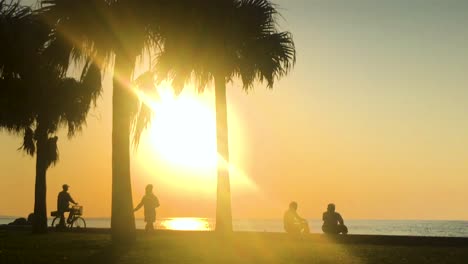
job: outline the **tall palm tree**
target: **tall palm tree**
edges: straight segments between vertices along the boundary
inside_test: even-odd
[[[130,134],[134,134],[134,142],[138,143],[139,135],[148,123],[151,111],[139,102],[137,97],[129,86],[135,79],[133,73],[137,58],[156,46],[157,41],[158,17],[164,14],[160,7],[162,3],[171,1],[165,0],[83,0],[79,1],[65,0],[40,0],[41,7],[40,12],[43,18],[54,29],[49,50],[64,68],[68,67],[70,58],[74,59],[86,57],[90,54],[94,55],[101,67],[113,67],[113,107],[112,130],[112,200],[111,229],[113,242],[126,243],[133,241],[135,237],[135,225],[132,200],[130,172]]]
[[[0,5],[0,34],[2,38],[0,50],[0,129],[5,129],[11,133],[22,134],[24,139],[22,149],[32,156],[36,153],[36,174],[33,233],[47,233],[46,186],[46,170],[58,161],[57,138],[56,134],[59,128],[64,126],[68,128],[68,136],[72,137],[85,123],[87,114],[93,102],[101,92],[101,76],[99,68],[94,63],[86,62],[80,79],[67,78],[64,69],[52,61],[44,52],[47,48],[49,35],[49,30],[29,8],[20,6],[17,2],[8,2],[1,0]]]
[[[229,161],[228,132],[226,97],[226,83],[236,77],[240,77],[245,90],[251,89],[257,80],[261,82],[266,81],[268,88],[272,88],[275,80],[287,74],[295,62],[295,47],[291,34],[287,32],[280,32],[277,27],[277,21],[278,13],[275,5],[267,0],[204,0],[194,1],[179,1],[175,7],[180,21],[169,21],[161,26],[160,35],[164,44],[163,52],[157,57],[156,70],[158,76],[165,76],[173,79],[173,85],[180,90],[186,82],[195,77],[198,81],[200,89],[213,79],[215,84],[217,135],[217,150],[222,160],[218,161],[217,205],[216,216],[216,230],[223,232],[232,231],[231,201],[229,177]],[[181,9],[180,2],[184,2]]]

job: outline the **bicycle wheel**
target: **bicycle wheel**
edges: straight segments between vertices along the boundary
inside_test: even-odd
[[[55,227],[59,224],[60,220],[60,217],[55,217],[52,222],[51,227]]]
[[[74,229],[82,229],[86,228],[86,224],[85,220],[81,217],[76,217],[73,221],[71,225],[71,228]]]

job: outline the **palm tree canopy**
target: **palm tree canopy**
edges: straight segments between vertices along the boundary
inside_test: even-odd
[[[53,29],[50,39],[50,43],[44,52],[65,70],[71,61],[82,60],[90,57],[102,68],[106,68],[113,55],[125,56],[129,63],[135,63],[137,57],[155,50],[159,43],[159,23],[164,13],[164,6],[169,6],[170,0],[82,0],[78,1],[70,0],[40,0],[41,7],[38,12],[43,20]],[[138,145],[141,133],[151,120],[152,111],[140,101],[136,95],[129,93],[126,103],[133,118],[132,130],[134,147]],[[148,73],[135,79],[135,87],[144,88],[150,83],[154,90],[154,81],[148,78]],[[118,78],[120,69],[114,68],[114,74]],[[143,76],[146,84],[142,84],[141,77]]]
[[[160,4],[169,0],[82,0],[78,1],[72,0],[40,0],[40,7],[39,12],[43,20],[53,28],[52,41],[53,49],[49,49],[65,67],[68,63],[70,54],[75,58],[80,58],[90,52],[97,52],[101,63],[107,63],[112,53],[117,51],[125,53],[130,58],[141,55],[144,50],[155,45],[158,41],[157,34],[157,17],[160,13],[155,11],[161,10]]]
[[[0,79],[0,107],[1,111],[0,126],[13,130],[20,130],[25,127],[31,126],[38,121],[43,121],[47,126],[48,133],[54,133],[60,125],[67,125],[70,137],[81,128],[81,126],[85,121],[86,115],[92,103],[96,99],[100,92],[100,71],[94,64],[87,67],[83,76],[79,81],[72,78],[64,78],[60,77],[50,69],[44,68],[35,70],[40,70],[41,75],[31,74],[26,74],[16,78],[6,77]]]
[[[185,82],[195,75],[202,89],[212,78],[214,74],[220,74],[230,81],[234,77],[241,77],[245,89],[251,88],[255,80],[266,81],[269,88],[273,86],[275,79],[282,77],[291,69],[295,62],[295,48],[291,33],[279,31],[277,21],[279,15],[275,6],[269,0],[206,0],[194,1],[187,0],[183,1],[175,1],[174,5],[177,10],[179,19],[174,22],[169,21],[161,26],[160,35],[164,44],[163,52],[158,55],[156,62],[156,71],[159,76],[167,76],[172,79],[176,87],[182,88]]]
[[[87,114],[101,92],[101,72],[97,65],[88,61],[84,63],[81,77],[77,79],[66,77],[62,67],[56,64],[45,52],[50,44],[48,40],[50,31],[46,24],[42,23],[36,14],[29,9],[14,2],[7,3],[3,0],[0,3],[0,32],[2,39],[0,51],[0,127],[14,133],[24,133],[24,142],[22,148],[29,154],[33,155],[36,151],[34,142],[39,128],[48,135],[54,135],[61,125],[67,127],[69,137],[73,136],[85,123]],[[57,137],[48,137],[48,143],[51,147],[49,164],[57,160],[56,147]]]
[[[0,41],[0,72],[1,76],[11,76],[27,71],[30,65],[22,63],[27,60],[31,61],[35,61],[38,55],[37,49],[43,46],[48,37],[48,28],[43,24],[36,20],[36,17],[31,16],[32,10],[28,7],[21,6],[17,0],[0,0],[0,36],[2,41]]]

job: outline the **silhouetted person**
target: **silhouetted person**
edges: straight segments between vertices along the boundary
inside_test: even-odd
[[[323,232],[327,234],[347,234],[348,230],[344,223],[342,216],[339,213],[335,212],[335,205],[331,203],[332,204],[328,204],[327,211],[323,213],[323,220],[324,222],[322,228]]]
[[[304,233],[308,233],[310,232],[307,220],[301,217],[297,214],[297,210],[298,206],[297,202],[292,201],[289,205],[289,209],[285,212],[283,222],[284,220],[284,228],[287,233],[297,233],[295,234]]]
[[[69,187],[66,183],[62,186],[63,190],[58,194],[57,203],[57,210],[60,217],[59,227],[64,227],[65,225],[65,215],[64,217],[65,212],[70,212],[67,221],[69,224],[71,220],[73,215],[71,212],[70,203],[77,205],[77,201],[76,203],[68,192]]]
[[[28,224],[32,225],[34,221],[34,213],[30,213],[27,218],[27,220]]]
[[[34,214],[32,213],[30,213],[27,218],[27,219],[22,217],[20,218],[15,219],[13,222],[8,223],[8,225],[21,226],[23,226],[32,225],[34,217]]]
[[[22,226],[29,225],[26,218],[21,218],[23,217],[15,219],[13,222],[8,223],[8,225],[17,226]]]
[[[145,229],[146,231],[150,231],[154,230],[153,223],[155,222],[156,218],[156,208],[160,206],[159,201],[157,197],[153,194],[153,185],[149,184],[148,184],[145,189],[145,194],[142,199],[141,201],[134,210],[135,211],[139,210],[143,205],[144,209],[144,219],[146,223]]]

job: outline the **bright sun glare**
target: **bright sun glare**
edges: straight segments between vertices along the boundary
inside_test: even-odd
[[[148,132],[150,136],[149,143],[155,151],[167,161],[175,165],[193,168],[215,168],[217,156],[216,147],[215,113],[212,106],[206,97],[197,96],[187,91],[176,98],[169,86],[163,86],[159,88],[159,100],[151,102],[154,110],[154,119]]]
[[[213,191],[216,181],[216,169],[219,156],[216,147],[216,119],[214,103],[214,95],[210,90],[198,95],[194,87],[188,87],[178,96],[174,95],[173,90],[168,83],[162,83],[158,88],[158,95],[155,99],[137,91],[139,97],[155,112],[149,128],[142,135],[141,147],[144,153],[142,154],[144,166],[151,171],[157,169],[154,164],[161,161],[177,173],[172,173],[171,182],[176,184],[182,181],[196,190],[197,185],[202,189]],[[232,185],[250,186],[251,182],[241,169],[229,164]],[[235,121],[234,115],[230,115],[230,128],[234,133],[230,134],[230,145],[236,147],[231,149],[239,152],[239,126]],[[224,160],[220,160],[221,166],[227,166]]]
[[[178,230],[190,230],[205,231],[210,230],[209,224],[207,220],[202,218],[169,218],[171,219],[166,219],[161,222],[161,226],[165,229]]]

